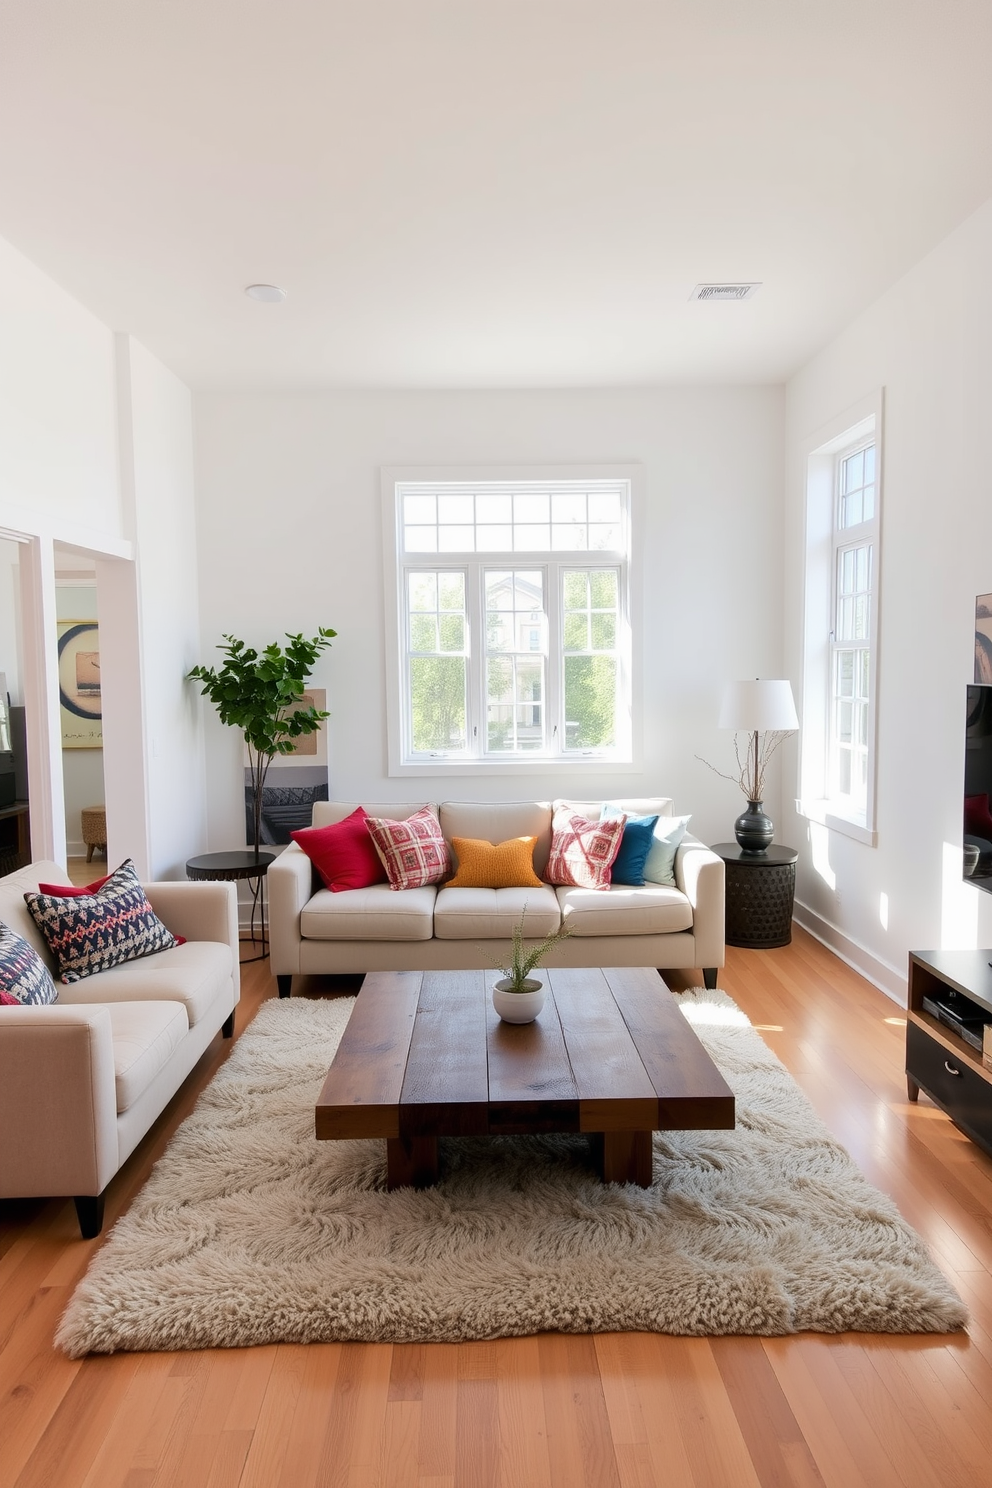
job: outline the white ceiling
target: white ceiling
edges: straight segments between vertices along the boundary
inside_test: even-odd
[[[985,0],[323,0],[0,0],[0,232],[113,328],[132,332],[192,387],[527,387],[781,380],[992,194],[992,2]],[[728,306],[688,302],[697,281],[761,280],[753,300]],[[242,289],[257,280],[285,285],[290,298],[276,307],[249,302]]]

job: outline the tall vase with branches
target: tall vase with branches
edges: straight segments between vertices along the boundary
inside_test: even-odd
[[[276,755],[292,753],[296,739],[316,731],[329,712],[300,704],[315,662],[337,634],[333,629],[318,627],[318,635],[310,639],[287,633],[285,648],[275,642],[258,651],[226,632],[218,648],[226,660],[219,669],[199,665],[191,669],[186,678],[201,682],[201,695],[209,697],[224,724],[242,729],[246,743],[251,778],[255,856],[260,848],[263,789],[269,766]]]

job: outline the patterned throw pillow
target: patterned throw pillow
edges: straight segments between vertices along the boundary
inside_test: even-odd
[[[533,858],[536,836],[509,839],[496,845],[484,840],[453,837],[452,842],[458,862],[457,874],[448,882],[448,887],[491,888],[528,887],[545,887],[534,871]]]
[[[46,1005],[56,1002],[57,991],[50,972],[34,948],[5,924],[0,923],[0,1002],[7,1005]]]
[[[367,817],[367,826],[388,875],[390,886],[394,890],[423,887],[439,882],[450,870],[450,852],[436,815],[429,807],[423,807],[405,820]]]
[[[611,881],[611,867],[620,849],[626,817],[621,813],[614,819],[594,822],[573,813],[566,808],[556,812],[552,825],[552,841],[547,872],[549,883],[592,889],[609,889]]]
[[[56,960],[61,980],[69,984],[127,961],[141,958],[176,946],[179,942],[154,913],[138,880],[132,861],[128,858],[108,879],[98,892],[80,896],[50,895],[33,892],[24,893],[25,902]]]

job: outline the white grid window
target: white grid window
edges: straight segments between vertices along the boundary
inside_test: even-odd
[[[856,820],[864,820],[867,811],[874,698],[875,571],[877,538],[875,484],[876,447],[873,440],[837,454],[835,465],[835,501],[833,547],[833,625],[830,638],[830,666],[831,686],[828,753],[828,795]]]
[[[802,730],[800,740],[800,807],[805,815],[870,846],[875,844],[875,781],[881,508],[880,465],[882,391],[863,399],[857,422],[840,423],[828,441],[807,448],[806,552]]]
[[[569,759],[615,763],[630,759],[629,480],[592,480],[444,482],[397,481],[394,488],[397,583],[399,601],[401,764],[512,763]]]

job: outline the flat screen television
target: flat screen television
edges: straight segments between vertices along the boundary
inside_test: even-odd
[[[963,837],[963,874],[968,881],[992,893],[992,764],[992,685],[970,684],[967,688],[964,782]]]

